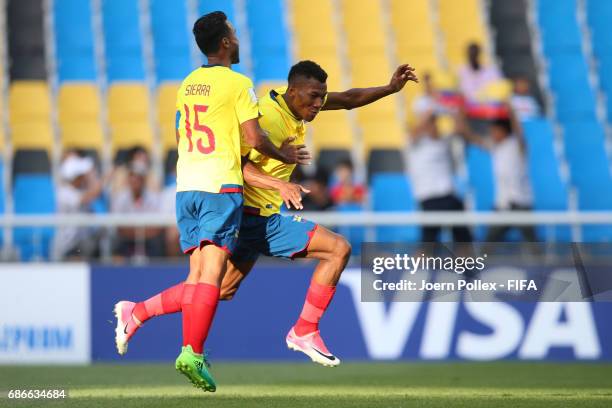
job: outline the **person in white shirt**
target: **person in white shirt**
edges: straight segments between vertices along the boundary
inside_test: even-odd
[[[481,47],[476,43],[470,43],[467,48],[467,64],[460,68],[459,75],[460,88],[465,98],[469,101],[475,100],[479,92],[491,83],[501,79],[502,77],[496,66],[492,64],[484,65],[481,61]]]
[[[532,210],[533,197],[530,182],[528,175],[524,142],[521,129],[516,120],[506,119],[497,119],[490,123],[490,137],[484,138],[472,132],[467,125],[465,120],[459,120],[458,128],[467,141],[488,150],[491,154],[495,184],[495,210],[500,211],[528,211]],[[509,230],[515,227],[511,225],[491,226],[486,237],[486,242],[501,242]],[[533,226],[519,226],[523,239],[529,242],[537,241],[535,230]]]
[[[440,109],[436,103],[430,77],[427,74],[424,78],[425,94],[415,101],[414,109],[417,117],[417,123],[410,132],[409,171],[414,194],[418,201],[423,211],[464,211],[464,204],[456,195],[453,184],[453,161],[451,149],[451,142],[449,137],[441,137],[437,124],[437,113]],[[452,226],[453,242],[472,242],[472,236],[468,228],[464,226]],[[422,242],[438,242],[441,226],[427,226],[422,228]]]
[[[90,212],[90,204],[100,197],[102,190],[102,184],[97,176],[93,160],[88,157],[82,157],[75,153],[69,153],[63,161],[60,167],[61,181],[56,192],[57,213],[62,214],[81,214]],[[87,258],[94,253],[97,245],[96,231],[92,228],[71,226],[64,226],[57,229],[52,248],[52,258],[57,261],[65,259]]]
[[[524,77],[516,77],[513,82],[513,94],[510,100],[510,104],[518,119],[522,121],[537,118],[541,116],[540,107],[535,97],[531,93],[529,80]]]
[[[134,161],[128,165],[128,185],[113,197],[111,203],[111,212],[119,214],[158,213],[161,211],[161,203],[160,194],[147,188],[146,182],[149,169],[146,164],[139,161]],[[119,255],[126,256],[140,255],[155,256],[162,256],[164,253],[164,242],[161,228],[154,227],[146,228],[142,234],[145,239],[144,244],[144,248],[140,248],[138,244],[139,232],[137,228],[129,227],[121,227],[117,229],[118,235],[118,241],[116,251]]]

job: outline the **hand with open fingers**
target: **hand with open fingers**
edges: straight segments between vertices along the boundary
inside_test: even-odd
[[[285,163],[290,164],[311,164],[311,157],[310,153],[303,144],[295,145],[291,143],[297,139],[293,136],[288,138],[284,141],[280,147],[281,151],[286,158]]]
[[[311,191],[298,184],[293,183],[289,182],[282,182],[278,190],[285,204],[288,209],[294,209],[299,210],[303,209],[302,201],[302,197],[301,193],[309,193]]]
[[[418,78],[415,73],[415,69],[408,64],[403,64],[398,67],[395,71],[392,77],[390,82],[390,86],[397,92],[403,88],[408,81],[412,81],[418,84]]]

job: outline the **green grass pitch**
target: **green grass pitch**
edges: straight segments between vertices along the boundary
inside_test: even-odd
[[[111,365],[100,364],[84,367],[24,367],[0,366],[0,389],[66,388],[70,392],[67,400],[53,402],[19,401],[0,398],[0,406],[91,407],[151,408],[156,407],[281,407],[285,408],[354,407],[513,407],[612,407],[612,364],[556,364],[505,362],[491,363],[346,363],[337,368],[323,368],[310,363],[217,363],[211,368],[218,382],[217,393],[206,393],[191,387],[183,377],[176,373],[172,364]]]

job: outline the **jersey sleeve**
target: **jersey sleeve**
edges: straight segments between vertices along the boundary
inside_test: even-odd
[[[245,80],[239,88],[235,107],[237,117],[240,124],[241,124],[249,120],[258,118],[259,114],[258,106],[258,102],[251,80]]]

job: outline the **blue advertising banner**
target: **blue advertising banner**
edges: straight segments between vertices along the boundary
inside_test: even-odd
[[[333,301],[321,324],[321,330],[330,349],[345,359],[495,360],[500,359],[560,360],[612,360],[612,303],[566,302],[431,302],[362,302],[360,270],[352,269],[344,273]],[[234,299],[220,304],[206,348],[210,350],[213,360],[299,360],[307,357],[286,349],[284,338],[300,313],[313,268],[310,264],[287,263],[271,266],[257,266],[245,281]],[[119,300],[143,300],[184,279],[188,270],[185,266],[113,267],[93,266],[91,280],[92,318],[92,361],[149,361],[174,359],[181,347],[181,315],[177,314],[155,318],[147,322],[132,339],[126,356],[120,357],[115,351],[113,305]]]

